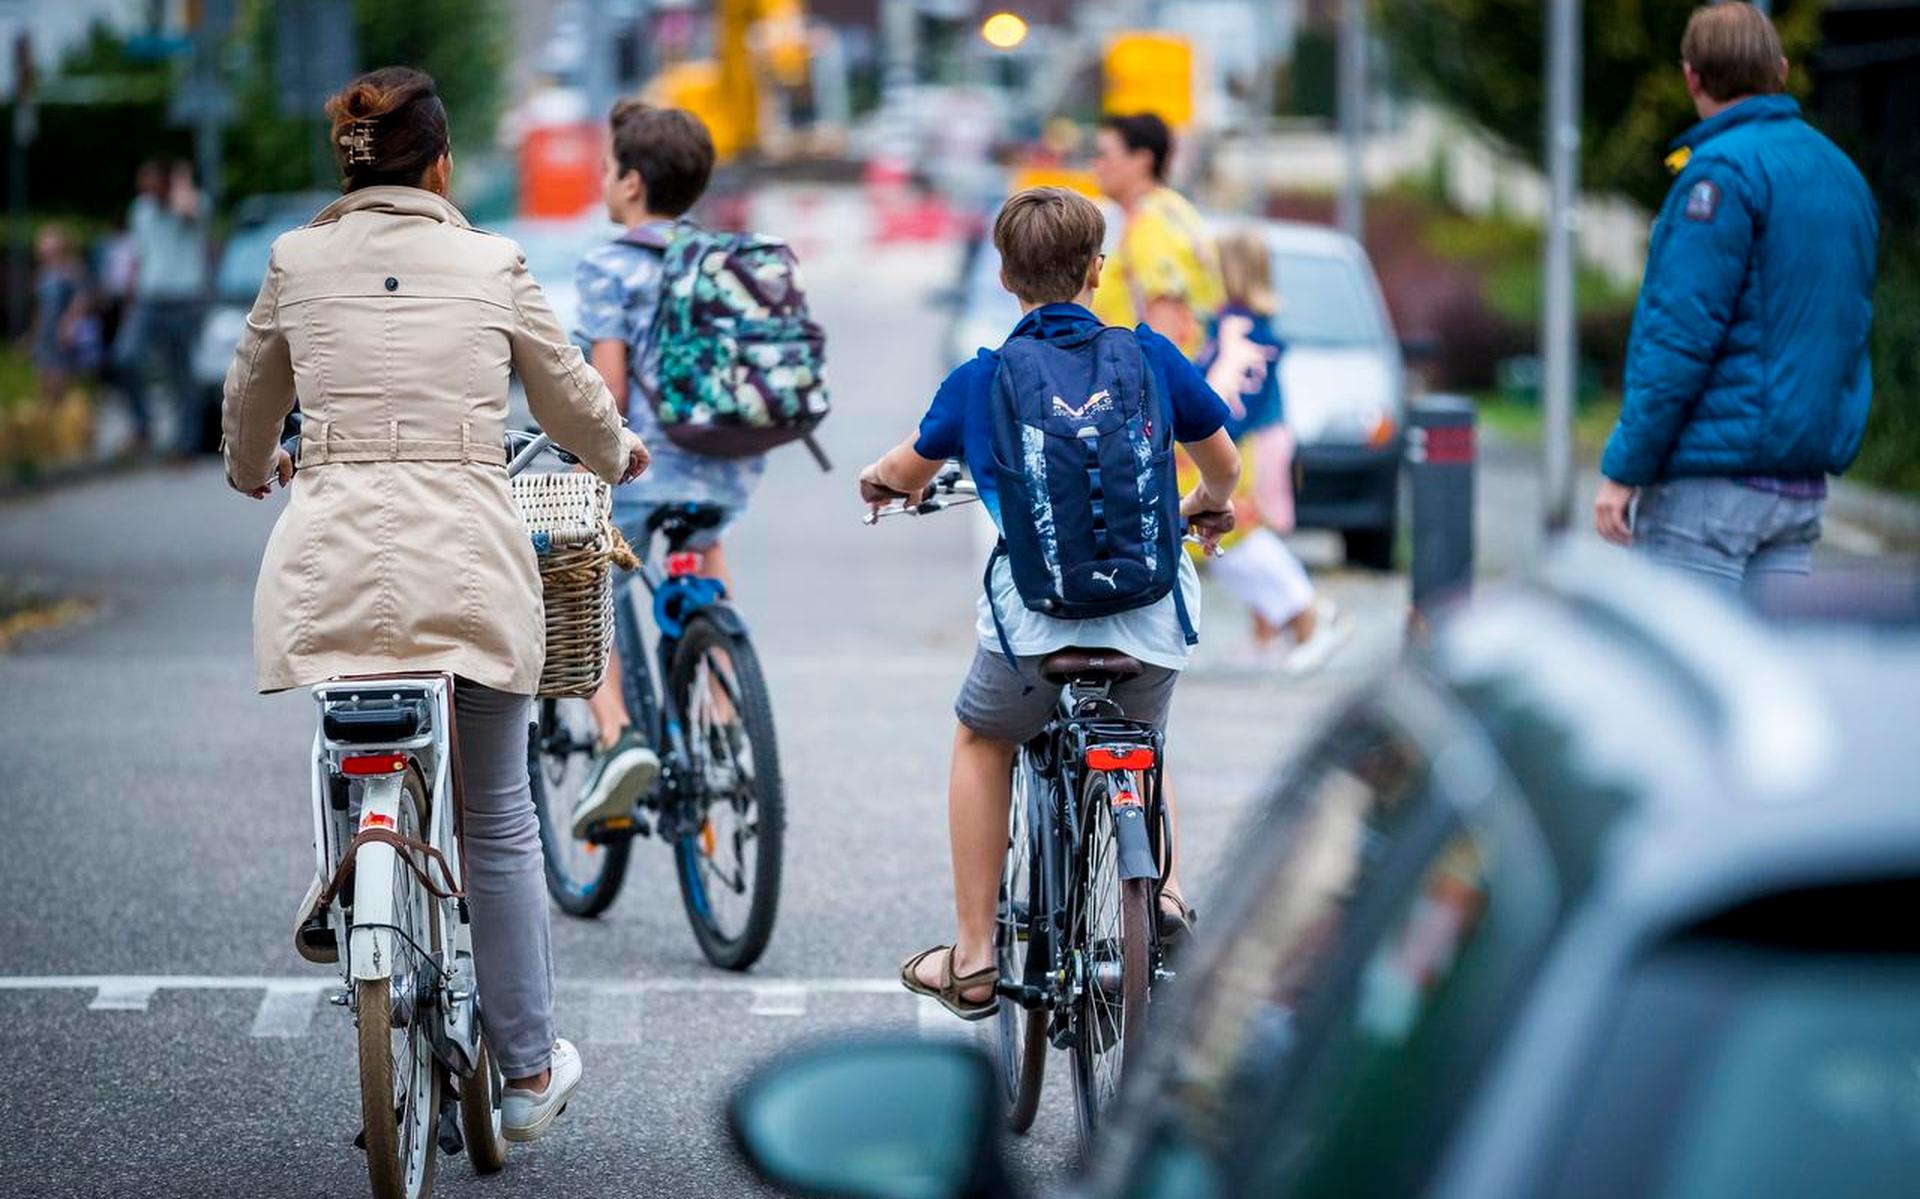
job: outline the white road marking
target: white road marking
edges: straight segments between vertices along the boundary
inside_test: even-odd
[[[250,1031],[250,1036],[258,1038],[296,1039],[308,1035],[321,990],[320,985],[307,983],[298,985],[284,985],[268,987],[264,991]]]
[[[807,1007],[807,988],[803,985],[762,985],[755,989],[749,1010],[750,1014],[762,1016],[795,1017],[804,1015]]]
[[[916,1023],[919,1034],[926,1038],[970,1040],[975,1032],[975,1024],[961,1019],[950,1012],[936,1000],[923,996],[916,996]]]
[[[88,1007],[91,1011],[146,1011],[156,988],[140,978],[139,979],[103,980],[96,988],[96,992]]]

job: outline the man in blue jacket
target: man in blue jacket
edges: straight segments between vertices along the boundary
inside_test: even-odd
[[[1746,3],[1721,3],[1695,11],[1682,42],[1683,71],[1701,121],[1676,141],[1667,165],[1678,175],[1655,223],[1629,346],[1623,412],[1605,450],[1595,519],[1601,537],[1706,576],[1733,593],[1771,577],[1809,574],[1830,475],[1844,471],[1858,454],[1872,390],[1868,352],[1878,228],[1875,205],[1862,175],[1839,149],[1801,119],[1798,102],[1783,94],[1788,65],[1768,17]]]

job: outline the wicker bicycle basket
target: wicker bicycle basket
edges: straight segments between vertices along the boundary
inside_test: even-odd
[[[605,674],[614,633],[613,568],[632,568],[636,561],[611,520],[611,490],[604,482],[585,472],[528,473],[512,478],[512,490],[537,551],[544,598],[546,657],[537,693],[545,698],[586,697],[597,689]]]

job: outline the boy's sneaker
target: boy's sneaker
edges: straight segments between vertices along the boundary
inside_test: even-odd
[[[507,1140],[517,1142],[532,1141],[544,1134],[563,1111],[582,1078],[583,1068],[577,1049],[563,1038],[555,1040],[550,1063],[551,1075],[545,1089],[539,1092],[515,1087],[503,1088],[500,1108],[502,1135]]]
[[[616,742],[596,756],[573,813],[571,826],[574,837],[582,837],[588,828],[599,822],[629,815],[634,802],[652,788],[660,772],[660,762],[656,752],[630,727],[622,731]]]

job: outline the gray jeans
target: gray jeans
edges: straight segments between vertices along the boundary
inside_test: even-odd
[[[548,1067],[554,1037],[553,1004],[554,988],[549,915],[537,818],[527,773],[531,698],[495,691],[463,679],[456,686],[454,704],[458,729],[464,810],[464,845],[477,977],[486,1039],[503,1075],[509,1079],[533,1076]]]
[[[1742,484],[1730,478],[1701,477],[1670,480],[1641,489],[1633,514],[1632,529],[1635,548],[1657,562],[1693,573],[1734,596],[1811,574],[1812,549],[1820,536],[1824,499],[1783,495]]]

